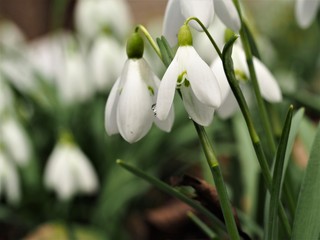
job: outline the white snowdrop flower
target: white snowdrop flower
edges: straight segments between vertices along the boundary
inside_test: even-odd
[[[188,17],[197,17],[207,28],[213,19],[214,14],[215,12],[218,16],[226,26],[236,32],[240,31],[241,24],[239,16],[235,7],[232,0],[169,0],[166,9],[164,19],[163,30],[163,34],[171,45],[175,45],[177,42],[177,34],[180,27]],[[192,22],[191,25],[198,30],[202,30],[198,24]]]
[[[200,125],[207,126],[212,122],[214,110],[220,106],[221,100],[221,95],[219,85],[214,74],[210,68],[200,57],[192,46],[192,38],[190,30],[188,26],[184,25],[179,32],[179,47],[174,58],[163,76],[159,89],[156,108],[157,112],[157,117],[161,120],[166,118],[173,103],[176,88],[180,89],[182,96],[184,105],[187,112],[192,119]]]
[[[9,161],[7,157],[2,150],[0,145],[0,195],[1,195],[5,196],[8,202],[14,205],[15,204],[19,203],[19,202],[21,198],[20,183],[19,176],[15,167],[12,163],[13,162]]]
[[[301,28],[306,28],[310,26],[312,22],[316,17],[318,10],[319,12],[320,6],[320,0],[296,0],[295,11],[296,20]]]
[[[112,38],[105,35],[101,35],[94,42],[88,58],[90,68],[92,75],[92,80],[95,86],[98,91],[102,91],[110,88],[120,74],[121,73],[122,65],[125,60],[125,53],[119,43]]]
[[[74,50],[76,49],[65,49],[65,57],[64,68],[62,72],[60,72],[61,75],[57,77],[56,82],[59,94],[63,102],[67,104],[72,104],[87,101],[93,94],[93,87],[90,81],[87,70],[83,55],[82,54],[80,49]]]
[[[56,145],[48,160],[47,164],[44,171],[44,181],[47,188],[56,192],[60,200],[65,201],[70,200],[75,194],[93,194],[99,189],[98,179],[94,169],[88,158],[73,141],[69,134],[64,134]]]
[[[138,141],[146,135],[154,122],[159,128],[165,131],[170,131],[173,123],[174,114],[173,113],[173,108],[170,109],[167,117],[160,121],[155,117],[155,113],[153,110],[158,92],[157,90],[161,80],[153,73],[146,61],[142,58],[143,54],[143,41],[138,33],[134,33],[127,42],[127,51],[128,59],[125,63],[122,73],[114,85],[107,100],[105,111],[105,126],[107,134],[110,135],[120,133],[121,135],[127,142],[132,143]]]
[[[75,13],[75,21],[76,27],[80,34],[84,36],[89,39],[93,39],[97,35],[103,31],[110,31],[114,33],[121,38],[125,37],[128,33],[131,27],[131,16],[128,4],[125,0],[79,0],[77,3]]]
[[[222,94],[222,103],[217,112],[222,118],[227,118],[231,116],[239,109],[238,104],[229,85],[228,81],[224,72],[223,66],[220,58],[216,58],[211,66],[212,71],[214,72],[219,82]],[[280,88],[276,80],[272,74],[264,64],[257,58],[253,57],[253,61],[256,73],[260,91],[262,96],[265,100],[273,103],[282,101],[282,96]],[[251,94],[251,89],[249,89],[247,83],[250,77],[248,67],[247,68],[245,53],[239,46],[235,45],[233,48],[232,57],[236,76],[240,81],[240,86],[247,101],[249,105],[252,97]]]
[[[11,116],[4,116],[0,121],[0,139],[9,155],[16,163],[21,166],[25,166],[29,161],[31,157],[31,148],[29,140],[25,131],[21,125],[16,119]]]

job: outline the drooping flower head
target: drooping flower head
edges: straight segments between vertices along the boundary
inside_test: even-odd
[[[234,31],[238,32],[241,26],[240,19],[232,0],[169,0],[166,9],[164,19],[163,30],[163,34],[171,45],[175,45],[177,42],[177,37],[178,31],[180,27],[187,18],[192,17],[196,17],[208,28],[213,19],[215,12],[218,16],[226,26]],[[199,31],[202,30],[199,26],[195,24],[190,24]]]
[[[105,113],[105,126],[107,134],[111,135],[119,133],[124,139],[130,143],[136,142],[146,135],[150,129],[153,122],[161,129],[165,131],[170,131],[173,123],[173,108],[170,109],[168,115],[160,121],[156,118],[153,109],[157,97],[160,81],[156,75],[151,70],[148,64],[143,57],[143,53],[144,47],[143,40],[138,33],[134,33],[129,39],[127,43],[127,50],[128,60],[126,61],[121,75],[115,83],[111,91],[106,104]]]
[[[54,190],[57,194],[60,200],[68,200],[77,194],[91,194],[97,191],[99,186],[97,177],[93,167],[88,158],[75,143],[70,133],[64,132],[61,136],[49,158],[45,168],[44,177],[45,186],[49,189]]]
[[[174,58],[169,66],[162,79],[159,89],[156,108],[157,112],[157,117],[161,120],[165,119],[168,115],[172,106],[176,88],[180,90],[185,108],[191,118],[200,125],[207,126],[211,123],[214,111],[221,104],[221,96],[219,86],[214,74],[210,68],[200,57],[192,45],[192,36],[189,28],[187,25],[183,25],[180,30],[178,35],[179,47]]]
[[[216,58],[213,62],[211,66],[212,71],[216,74],[220,87],[222,95],[222,103],[217,112],[220,117],[225,118],[231,117],[235,112],[239,109],[238,104],[232,91],[230,87],[224,71],[222,62],[220,58]],[[265,65],[258,59],[254,57],[253,62],[255,69],[258,83],[261,94],[264,99],[269,102],[274,103],[282,101],[282,96],[280,88],[275,78]],[[235,74],[240,83],[239,85],[249,105],[252,97],[251,92],[252,92],[247,83],[249,82],[250,78],[249,70],[246,63],[246,59],[244,51],[237,44],[233,48],[232,57],[234,65]]]

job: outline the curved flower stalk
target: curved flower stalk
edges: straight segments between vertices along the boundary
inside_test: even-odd
[[[222,62],[220,58],[216,58],[211,66],[212,71],[216,74],[221,89],[222,95],[222,103],[217,112],[222,118],[227,118],[233,115],[239,108],[236,100],[232,92],[226,77],[223,67]],[[267,101],[274,103],[282,101],[282,96],[280,88],[277,82],[272,74],[268,69],[261,61],[254,57],[253,62],[256,70],[257,78],[260,90],[263,98]],[[242,90],[247,101],[250,103],[251,95],[251,91],[246,84],[249,79],[249,72],[248,68],[246,64],[246,59],[244,51],[240,47],[235,45],[233,48],[232,57],[234,64],[235,73],[237,77],[240,81],[240,86]]]
[[[301,28],[307,28],[310,26],[312,22],[315,18],[317,14],[317,13],[320,9],[320,1],[318,0],[296,0],[295,11],[296,20]]]
[[[64,133],[60,138],[49,158],[44,173],[44,178],[45,186],[49,189],[54,190],[57,194],[60,200],[65,201],[70,200],[75,194],[93,194],[99,189],[98,179],[93,167],[88,158],[74,142],[68,133]]]
[[[110,135],[120,133],[125,140],[130,143],[136,142],[146,135],[154,122],[162,130],[169,132],[173,124],[174,115],[173,112],[173,107],[170,107],[168,115],[160,121],[155,116],[153,108],[157,97],[160,81],[157,76],[153,73],[146,61],[142,58],[143,52],[143,39],[136,33],[134,33],[127,43],[127,48],[128,60],[126,61],[121,75],[115,83],[111,91],[106,104],[105,113],[105,126],[107,134]]]
[[[213,19],[215,12],[218,16],[226,26],[236,32],[240,31],[241,23],[237,11],[232,1],[233,0],[169,0],[166,9],[164,19],[163,30],[163,34],[171,45],[175,45],[177,42],[177,34],[179,29],[187,18],[192,17],[196,17],[203,23],[205,27],[209,27],[209,26]],[[202,30],[197,24],[192,24],[192,26],[201,31]]]
[[[2,143],[4,148],[9,156],[14,160],[17,165],[21,166],[25,166],[30,161],[31,155],[31,148],[30,143],[25,131],[21,125],[14,117],[5,115],[0,119],[0,143]]]
[[[192,38],[189,26],[185,25],[181,27],[179,34],[179,47],[174,58],[169,66],[162,79],[159,89],[156,108],[157,112],[157,117],[161,120],[165,119],[168,115],[172,106],[176,88],[178,88],[182,95],[184,105],[188,114],[194,121],[203,126],[208,126],[211,122],[213,118],[214,110],[220,106],[221,100],[221,95],[219,85],[214,74],[209,67],[200,57],[192,45]]]
[[[106,35],[99,36],[94,42],[88,57],[89,64],[92,75],[92,80],[95,87],[97,91],[103,91],[107,89],[110,89],[112,85],[121,72],[122,65],[125,60],[125,53],[122,49],[119,43],[112,38]]]
[[[79,0],[77,3],[75,13],[75,22],[76,28],[80,34],[90,40],[92,39],[100,33],[105,31],[109,31],[115,33],[118,37],[123,38],[128,34],[131,27],[131,16],[129,8],[127,1],[123,0]]]
[[[19,176],[15,167],[8,159],[2,149],[2,147],[0,144],[0,195],[4,195],[9,203],[14,204],[12,205],[19,203],[21,197],[20,184]]]

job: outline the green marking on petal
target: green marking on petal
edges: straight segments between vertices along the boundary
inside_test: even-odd
[[[190,86],[190,82],[186,79],[185,78],[184,85],[185,87],[189,87]]]
[[[151,95],[154,96],[154,89],[150,86],[148,86],[148,89]]]
[[[249,80],[246,74],[242,71],[238,69],[236,69],[234,70],[235,74],[235,75],[238,81],[248,82]]]
[[[187,72],[185,71],[184,71],[178,76],[177,83],[177,88],[178,88],[183,84],[186,79]]]

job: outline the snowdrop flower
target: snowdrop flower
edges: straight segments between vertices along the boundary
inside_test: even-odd
[[[20,166],[25,166],[29,162],[31,155],[31,146],[25,131],[20,124],[14,117],[5,115],[0,121],[0,140],[8,153],[16,163]]]
[[[129,39],[127,43],[127,50],[128,60],[126,61],[121,75],[115,83],[111,91],[106,104],[105,113],[105,126],[107,134],[111,135],[119,133],[127,142],[132,143],[137,141],[144,137],[150,129],[153,122],[161,129],[165,131],[170,131],[173,123],[173,109],[170,105],[167,116],[160,121],[156,118],[153,109],[152,109],[155,103],[158,91],[157,91],[160,81],[152,71],[147,63],[143,58],[143,41],[138,33],[134,33]]]
[[[99,91],[105,90],[110,88],[120,74],[121,72],[122,65],[125,60],[125,53],[122,49],[119,43],[112,38],[106,35],[102,35],[97,38],[94,42],[90,53],[88,59],[92,75],[92,80],[94,84],[96,89]]]
[[[15,167],[8,159],[7,157],[2,150],[0,144],[0,195],[5,195],[6,198],[9,203],[13,204],[17,204],[20,200],[21,197],[20,184],[19,176]]]
[[[44,178],[45,186],[49,189],[54,190],[57,194],[60,200],[65,201],[70,200],[75,195],[79,193],[88,194],[92,194],[98,190],[98,180],[94,169],[86,155],[81,150],[73,141],[69,133],[64,133],[55,147],[48,160],[44,173]]]
[[[295,11],[296,20],[301,28],[306,28],[310,26],[312,22],[315,18],[320,8],[320,0],[296,0]]]
[[[239,109],[238,104],[232,91],[230,87],[223,68],[222,62],[219,57],[212,63],[211,67],[218,79],[222,94],[222,103],[220,107],[217,111],[220,117],[227,118],[231,116]],[[267,101],[274,103],[282,101],[282,96],[280,88],[277,82],[271,72],[267,68],[261,61],[254,57],[253,61],[255,68],[258,82],[262,97]],[[251,89],[249,89],[247,83],[249,79],[249,71],[246,63],[246,59],[244,51],[238,46],[234,44],[232,55],[236,77],[240,80],[240,86],[247,101],[249,105],[252,97],[251,94]]]
[[[93,39],[97,35],[103,31],[109,30],[114,33],[121,38],[125,37],[128,33],[131,26],[131,17],[129,8],[125,0],[79,0],[77,3],[75,13],[75,23],[76,27],[80,34],[81,34],[89,39]]]
[[[215,12],[218,16],[226,26],[236,32],[240,30],[241,25],[239,16],[235,7],[232,0],[169,0],[166,9],[164,19],[163,30],[163,34],[171,45],[175,45],[177,42],[177,34],[180,27],[188,17],[197,17],[207,28],[213,19],[214,14]],[[203,30],[196,24],[192,23],[192,26],[199,30]]]
[[[19,29],[17,25],[10,21],[1,19],[0,24],[0,46],[2,45],[6,48],[16,49],[18,45],[18,47],[19,47],[23,46],[25,42],[25,38],[23,32]]]
[[[191,118],[200,125],[207,126],[212,122],[214,110],[219,107],[221,100],[220,88],[214,74],[210,68],[200,57],[192,46],[192,38],[189,26],[185,25],[180,28],[178,37],[180,46],[177,51],[175,56],[164,75],[159,88],[156,107],[157,113],[157,117],[161,120],[165,119],[168,115],[173,102],[176,88],[179,88],[181,92],[185,108]]]

